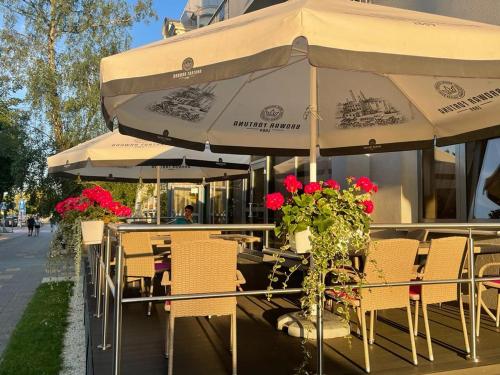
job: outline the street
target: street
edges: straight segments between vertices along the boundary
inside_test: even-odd
[[[48,248],[52,235],[49,224],[41,227],[40,237],[28,237],[26,228],[15,228],[14,233],[0,234],[0,349],[0,354],[4,351],[10,336],[32,296],[45,274],[45,267]]]

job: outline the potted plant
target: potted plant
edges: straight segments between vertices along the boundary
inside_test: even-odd
[[[338,284],[338,296],[346,298],[354,292],[345,269],[351,266],[352,255],[366,250],[369,239],[370,215],[375,208],[370,196],[379,189],[368,177],[348,177],[346,187],[342,190],[339,183],[331,179],[324,181],[310,183],[304,186],[293,174],[284,179],[284,185],[290,195],[287,199],[279,192],[268,194],[266,198],[266,208],[281,212],[281,221],[274,232],[284,243],[269,276],[270,282],[270,294],[274,284],[279,281],[278,272],[284,262],[283,253],[291,249],[299,253],[305,253],[302,257],[302,265],[309,265],[303,281],[304,294],[301,300],[301,305],[306,315],[314,314],[317,304],[323,302],[327,279],[331,285]],[[285,272],[285,277],[281,285],[286,288],[291,275],[301,265],[295,265]],[[347,316],[348,309],[341,309]]]
[[[81,248],[82,244],[95,244],[101,242],[105,223],[114,222],[123,217],[129,217],[132,209],[114,200],[110,192],[97,185],[89,188],[83,190],[81,195],[76,197],[69,197],[56,204],[55,210],[61,217],[61,219],[51,247],[51,252],[52,256],[57,255],[58,251],[58,246],[62,243],[66,244],[67,250],[75,255],[75,271],[79,273],[79,266],[81,258]]]

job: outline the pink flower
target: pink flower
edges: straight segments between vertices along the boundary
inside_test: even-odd
[[[363,211],[368,214],[370,214],[372,213],[374,209],[374,205],[372,201],[370,200],[366,200],[361,202],[361,203],[364,207],[363,206]]]
[[[271,210],[275,211],[281,208],[284,202],[284,198],[282,194],[280,192],[276,192],[276,193],[267,194],[266,199],[266,207]]]
[[[336,181],[332,179],[329,179],[325,181],[324,184],[326,186],[329,188],[336,190],[340,190],[340,184]]]
[[[285,187],[288,192],[293,193],[297,192],[298,190],[302,188],[302,182],[298,181],[295,175],[288,175],[284,180],[284,185]]]
[[[374,184],[373,183],[368,177],[364,176],[358,178],[356,183],[355,186],[358,187],[367,193],[371,192],[373,189]]]
[[[322,188],[319,182],[312,182],[304,186],[304,192],[307,194],[312,194],[317,191],[320,191]]]

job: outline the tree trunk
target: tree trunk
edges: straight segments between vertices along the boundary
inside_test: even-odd
[[[48,62],[47,79],[48,113],[48,117],[51,124],[56,150],[61,151],[65,149],[65,143],[63,137],[63,124],[61,116],[61,102],[58,90],[58,76],[56,58],[56,45],[58,34],[58,13],[57,4],[58,0],[50,0],[50,18],[47,43],[47,54]]]

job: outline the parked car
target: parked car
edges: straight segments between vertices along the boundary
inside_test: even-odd
[[[5,219],[5,226],[12,227],[16,227],[18,224],[18,218],[15,216],[7,216]]]

